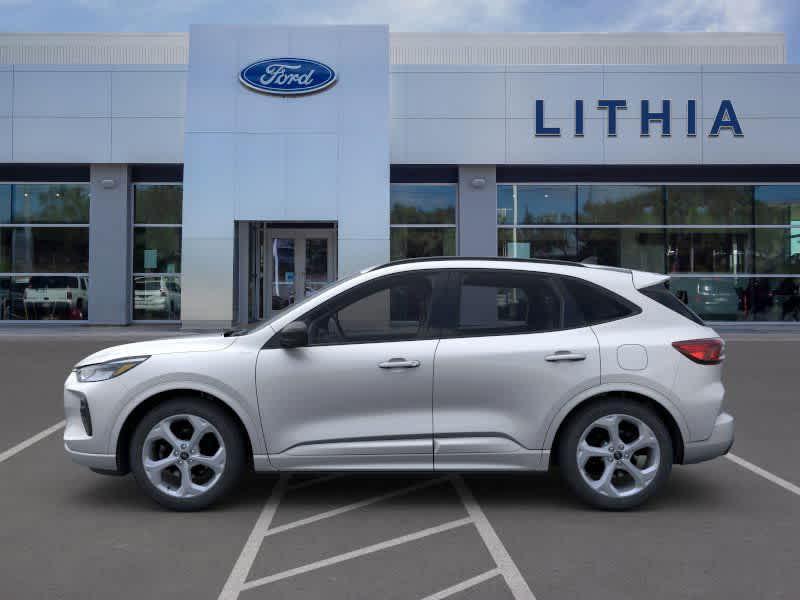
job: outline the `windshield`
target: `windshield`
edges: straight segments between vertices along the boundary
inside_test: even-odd
[[[316,298],[319,293],[327,291],[339,286],[364,273],[366,271],[362,271],[333,282],[328,283],[311,295],[279,312],[273,313],[271,317],[259,323],[254,328],[242,332],[241,335],[245,335],[257,332],[261,330],[265,327],[286,314],[286,312],[295,310],[302,307],[310,301]]]

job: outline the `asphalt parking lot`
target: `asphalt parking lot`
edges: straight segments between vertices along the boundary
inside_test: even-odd
[[[729,339],[725,378],[728,410],[737,417],[737,436],[733,451],[739,462],[726,458],[699,465],[675,468],[666,493],[640,510],[627,513],[597,513],[575,502],[552,475],[435,477],[358,475],[286,477],[251,475],[232,499],[215,510],[191,514],[166,513],[141,495],[130,477],[102,477],[71,463],[63,454],[61,438],[61,386],[68,370],[80,358],[96,349],[137,339],[180,334],[174,331],[81,328],[73,331],[0,330],[0,563],[0,598],[127,599],[172,597],[266,599],[485,599],[520,598],[554,599],[797,598],[800,587],[800,435],[799,369],[800,335],[732,334]]]

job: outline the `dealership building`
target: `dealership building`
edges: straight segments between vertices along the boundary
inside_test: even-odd
[[[198,26],[180,34],[0,34],[0,322],[44,321],[121,325],[142,321],[181,322],[185,328],[219,328],[264,319],[335,279],[392,259],[447,255],[561,259],[669,273],[671,289],[709,321],[792,323],[800,319],[800,66],[786,64],[784,34],[670,33],[642,34],[459,34],[391,33],[386,26]]]

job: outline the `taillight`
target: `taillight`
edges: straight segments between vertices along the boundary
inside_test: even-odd
[[[725,359],[724,352],[725,346],[724,341],[718,338],[712,338],[710,339],[699,339],[673,342],[673,347],[694,362],[706,365],[713,365],[721,363]]]
[[[68,290],[66,294],[66,296],[68,300],[72,300],[73,295],[72,294],[71,290]]]
[[[167,296],[167,292],[164,288],[160,289],[160,295],[161,297],[165,297]]]

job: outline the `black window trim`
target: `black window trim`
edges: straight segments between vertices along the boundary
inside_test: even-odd
[[[524,269],[466,267],[448,269],[449,273],[448,283],[445,298],[448,306],[447,315],[458,315],[458,308],[460,279],[459,275],[464,272],[480,272],[530,274],[549,279],[562,298],[562,324],[563,322],[563,308],[564,296],[570,293],[562,283],[564,278],[574,280],[590,286],[605,295],[620,303],[630,310],[629,314],[616,318],[590,322],[585,322],[577,326],[534,331],[518,332],[486,332],[478,334],[455,334],[456,328],[449,324],[443,323],[440,329],[440,339],[460,339],[520,335],[533,335],[563,331],[570,331],[622,320],[641,314],[643,309],[633,302],[610,290],[600,285],[582,278],[564,274]]]

